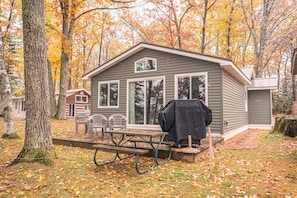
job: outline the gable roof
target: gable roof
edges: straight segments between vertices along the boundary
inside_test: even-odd
[[[243,67],[245,68],[240,68],[242,72],[246,75],[249,80],[251,80],[255,78],[254,74],[253,67]]]
[[[83,88],[79,89],[75,89],[69,90],[66,91],[66,97],[67,97],[81,91],[87,92],[85,93],[88,94],[90,97],[91,93],[90,92]],[[58,96],[59,94],[59,92],[56,92],[55,95]]]
[[[86,89],[82,88],[81,89],[77,89],[69,90],[66,91],[66,97],[67,97],[76,93],[79,92],[83,91],[87,93],[86,94],[90,96],[90,94]]]
[[[292,64],[291,67],[292,76],[293,75],[297,75],[297,48],[295,48],[293,52],[291,64]]]
[[[153,44],[144,43],[140,43],[127,50],[109,61],[105,63],[101,66],[96,68],[89,72],[84,75],[83,76],[83,80],[91,79],[93,77],[110,68],[120,62],[135,54],[144,49],[150,49],[168,53],[183,56],[201,60],[217,63],[225,70],[227,71],[242,83],[246,85],[251,85],[250,81],[240,69],[229,59],[222,58],[203,54],[188,51],[177,49],[162,46]]]

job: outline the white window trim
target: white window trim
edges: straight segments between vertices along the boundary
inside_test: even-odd
[[[126,116],[128,120],[129,118],[129,83],[131,82],[140,81],[144,81],[158,79],[163,79],[163,94],[164,92],[163,99],[164,97],[163,103],[163,107],[165,107],[166,101],[166,80],[165,76],[156,76],[158,77],[137,78],[131,79],[127,79],[127,83],[126,96],[127,96],[126,101]],[[155,129],[160,129],[160,126],[158,125],[139,124],[129,124],[129,119],[127,122],[127,126],[128,126],[132,128],[143,128],[141,127]],[[146,114],[145,112],[144,118],[146,121]],[[144,93],[145,97],[146,97],[146,92]]]
[[[157,59],[153,58],[146,57],[142,58],[134,62],[134,71],[135,73],[139,73],[148,72],[157,71]],[[149,59],[155,61],[156,65],[155,64],[155,69],[151,70],[149,70],[137,71],[137,67],[136,66],[137,62],[144,61],[144,60],[148,60]]]
[[[195,73],[190,73],[180,74],[176,74],[174,78],[174,97],[177,101],[178,97],[178,89],[177,91],[178,85],[178,78],[180,77],[184,77],[188,76],[190,77],[195,76],[199,76],[204,75],[205,77],[205,84],[206,82],[205,89],[205,105],[208,106],[208,72],[199,72]],[[191,88],[191,85],[190,86]]]
[[[248,112],[248,90],[246,85],[244,91],[244,96],[245,108],[245,112]]]
[[[98,81],[98,105],[97,103],[98,108],[104,109],[109,108],[119,108],[119,104],[120,90],[120,81],[118,80],[114,80],[110,81]],[[117,106],[110,106],[109,101],[110,103],[109,99],[110,95],[110,84],[113,83],[117,83],[118,85],[118,91]],[[107,102],[108,102],[107,106],[100,106],[100,84],[108,84],[108,91],[107,89],[108,93],[106,94],[108,94],[108,98]]]
[[[75,102],[77,103],[88,103],[88,96],[84,95],[77,94],[76,96],[75,94]],[[81,97],[81,101],[77,101],[76,98],[78,96],[79,96]],[[82,97],[86,97],[86,102],[83,101],[82,98]]]

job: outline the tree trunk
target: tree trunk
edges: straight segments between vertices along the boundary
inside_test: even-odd
[[[284,129],[284,123],[285,117],[276,117],[275,119],[275,123],[274,128],[272,132],[273,133],[283,133]]]
[[[4,64],[4,54],[3,49],[4,51],[2,40],[2,29],[0,26],[0,95],[1,103],[4,102],[1,105],[0,111],[2,111],[4,107],[4,133],[2,137],[4,137],[11,136],[15,134],[12,109],[12,104],[11,99],[13,94],[10,92],[12,92],[9,80],[8,74],[6,68]]]
[[[296,137],[297,135],[297,119],[295,118],[286,118],[284,124],[284,129],[285,127],[284,134],[284,135],[292,137]]]
[[[201,43],[201,47],[200,51],[203,55],[205,53],[206,45],[206,30],[207,18],[208,12],[211,8],[216,2],[218,0],[213,0],[212,2],[208,0],[204,0],[204,11],[202,19],[203,23],[202,24]]]
[[[235,5],[235,0],[232,0],[231,8],[228,20],[227,35],[227,49],[226,56],[229,58],[231,58],[231,31],[233,16]]]
[[[62,14],[63,21],[62,28],[62,34],[63,32],[62,39],[62,49],[61,58],[60,79],[60,87],[58,103],[58,111],[56,117],[58,119],[66,119],[65,109],[66,105],[66,93],[68,89],[68,73],[69,67],[68,69],[69,63],[69,55],[71,52],[71,42],[72,42],[70,34],[70,30],[71,22],[69,25],[69,9],[70,5],[69,0],[64,0],[66,1],[60,1],[61,10],[63,11]]]
[[[272,133],[282,133],[287,136],[294,137],[296,137],[297,135],[297,119],[295,118],[277,117],[275,119],[275,125],[273,130]]]
[[[26,110],[25,140],[23,148],[14,163],[25,162],[35,162],[35,161],[47,164],[51,162],[51,157],[53,153],[52,147],[51,128],[50,120],[49,95],[48,70],[47,65],[47,53],[44,18],[44,0],[22,0],[23,33],[24,53],[25,92]]]
[[[50,61],[47,61],[48,72],[49,86],[50,102],[50,113],[51,117],[54,117],[56,115],[57,109],[55,94],[55,89],[52,78],[52,74],[51,70]]]
[[[205,0],[204,3],[204,14],[202,19],[203,23],[202,26],[201,41],[201,46],[200,53],[204,54],[206,46],[205,45],[206,35],[205,31],[206,33],[206,22],[208,7],[207,9],[208,5],[208,0]]]

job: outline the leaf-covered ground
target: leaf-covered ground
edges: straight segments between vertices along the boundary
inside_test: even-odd
[[[53,145],[58,155],[53,166],[47,166],[36,163],[30,164],[25,163],[6,167],[19,153],[23,145],[25,121],[15,121],[16,132],[23,138],[13,140],[5,139],[0,139],[0,197],[287,197],[297,197],[297,139],[283,136],[279,134],[271,134],[267,131],[254,130],[250,132],[259,134],[256,142],[258,146],[253,149],[230,150],[221,146],[215,150],[215,159],[211,161],[207,155],[199,162],[195,164],[172,160],[165,164],[157,167],[145,174],[139,176],[135,170],[133,158],[119,162],[115,164],[99,168],[94,165],[93,160],[94,151],[85,149]],[[52,120],[52,136],[75,136],[73,132],[75,127],[73,120],[66,120],[62,121]],[[0,117],[0,134],[3,134],[3,121]],[[112,157],[107,153],[102,153],[102,158]],[[82,127],[79,132],[83,134]],[[228,141],[237,141],[234,139]]]

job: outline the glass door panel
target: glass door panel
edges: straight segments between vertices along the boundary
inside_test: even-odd
[[[163,99],[164,101],[163,92],[163,80],[161,79],[157,79],[159,80],[148,80],[146,84],[146,124],[150,124],[155,125],[153,124],[158,124],[158,116],[159,112],[163,107]]]
[[[190,99],[190,78],[188,77],[179,77],[178,80],[178,99]]]
[[[134,82],[130,82],[129,85],[129,124],[144,124],[144,81],[138,81]]]

